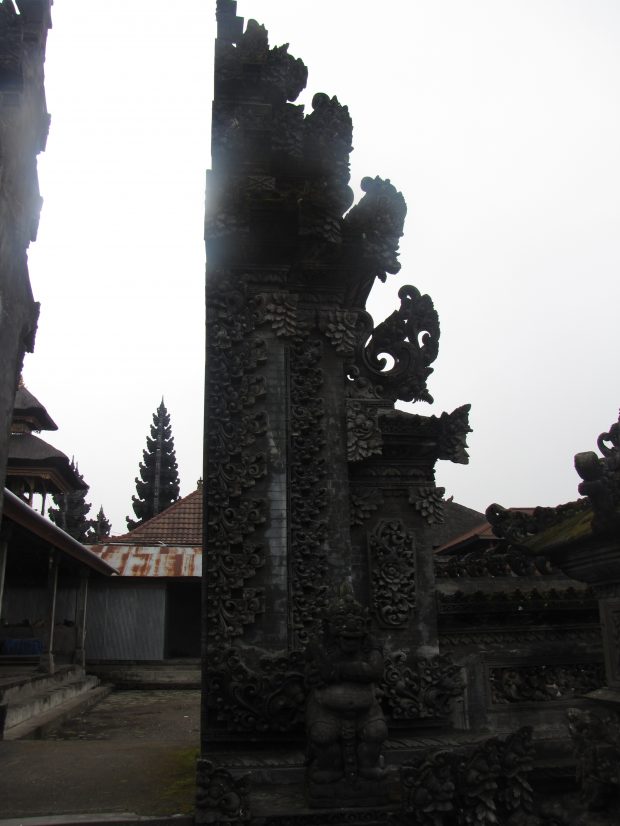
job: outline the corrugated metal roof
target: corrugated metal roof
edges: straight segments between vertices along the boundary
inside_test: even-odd
[[[118,570],[123,577],[201,577],[202,571],[202,547],[172,546],[146,546],[109,544],[105,545],[90,546],[90,550],[97,554],[101,559]]]

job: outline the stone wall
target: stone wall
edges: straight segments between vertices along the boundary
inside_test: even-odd
[[[50,27],[50,0],[17,0],[18,15],[11,0],[1,0],[0,5],[0,479],[5,477],[8,434],[11,422],[14,398],[25,352],[33,351],[39,308],[33,297],[28,273],[27,252],[29,245],[36,238],[41,202],[37,173],[37,155],[44,149],[49,125],[44,88],[44,63],[47,32]]]

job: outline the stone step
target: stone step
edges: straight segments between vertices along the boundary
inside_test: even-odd
[[[84,687],[82,691],[48,707],[41,706],[38,712],[5,730],[4,735],[4,740],[35,739],[40,739],[46,736],[61,726],[65,720],[90,708],[108,696],[112,689],[110,685],[100,685],[97,679],[88,678],[83,681],[89,687]]]
[[[0,819],[0,826],[134,826],[134,824],[141,824],[141,826],[166,826],[171,823],[175,826],[194,826],[195,821],[193,815],[176,814],[168,816],[142,816],[129,812],[110,812],[112,813],[92,814],[50,815],[43,817],[27,817]]]
[[[112,683],[119,688],[154,688],[200,689],[201,684],[201,670],[199,664],[179,665],[160,664],[132,665],[103,665],[89,666],[89,672],[96,674],[101,679]]]
[[[31,672],[26,680],[21,676],[15,678],[14,682],[10,683],[5,682],[0,688],[0,704],[10,704],[37,693],[56,687],[64,682],[79,678],[84,672],[79,666],[61,666],[52,674]]]
[[[44,714],[58,706],[98,686],[99,679],[89,674],[60,681],[55,684],[48,684],[36,691],[30,692],[25,696],[20,696],[7,704],[4,728],[5,739],[12,728],[30,719]]]

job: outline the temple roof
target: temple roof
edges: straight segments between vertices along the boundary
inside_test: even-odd
[[[201,485],[193,492],[178,500],[165,510],[131,531],[110,539],[110,543],[129,545],[159,545],[202,546],[202,528],[203,508],[202,503],[203,491]]]
[[[433,526],[432,533],[433,546],[441,551],[464,538],[464,537],[475,536],[480,532],[488,531],[493,539],[492,530],[483,513],[452,501],[445,501],[443,508],[444,522]]]
[[[38,483],[35,493],[65,493],[88,488],[79,474],[71,465],[67,456],[61,451],[31,433],[14,433],[9,436],[7,463],[7,480],[20,478],[35,479]]]
[[[46,409],[32,393],[21,383],[16,392],[13,413],[12,432],[23,431],[24,427],[28,429],[28,431],[57,430],[58,427],[49,415]]]

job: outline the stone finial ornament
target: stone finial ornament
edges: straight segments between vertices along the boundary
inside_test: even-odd
[[[610,427],[609,431],[600,435],[596,444],[604,457],[600,458],[593,452],[583,452],[575,455],[575,467],[582,480],[578,489],[581,494],[588,497],[594,511],[592,527],[595,532],[603,532],[617,529],[620,525],[620,415],[619,420]]]

